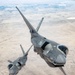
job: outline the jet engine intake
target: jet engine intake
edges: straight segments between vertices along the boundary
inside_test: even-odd
[[[59,45],[58,47],[62,52],[63,50],[64,54],[66,54],[67,56],[68,52],[68,48],[67,47],[63,45]]]

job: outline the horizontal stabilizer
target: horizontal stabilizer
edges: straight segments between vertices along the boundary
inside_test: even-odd
[[[9,63],[14,63],[12,61],[8,60]]]

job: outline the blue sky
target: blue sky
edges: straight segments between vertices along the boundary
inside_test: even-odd
[[[68,1],[66,2],[71,1],[75,1],[73,0],[0,0],[0,5],[1,5],[14,4],[19,4],[32,3],[54,3],[63,2]]]
[[[3,4],[16,4],[29,3],[47,3],[53,0],[0,0],[0,5]]]
[[[41,4],[45,3],[49,4],[47,5],[51,7],[49,8],[55,9],[53,10],[57,9],[55,10],[60,9],[67,9],[65,10],[71,9],[75,10],[75,0],[0,0],[0,9],[2,10],[3,9],[4,10],[5,9],[4,5],[7,6],[15,6],[16,3],[18,6],[23,6],[21,5],[29,4],[27,3],[34,5],[32,3],[39,3],[37,4],[41,3]],[[39,5],[38,6],[39,8]],[[34,6],[34,7],[35,7],[36,6]]]

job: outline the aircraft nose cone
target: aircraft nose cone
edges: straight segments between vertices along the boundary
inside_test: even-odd
[[[65,56],[61,55],[58,55],[56,61],[54,61],[58,64],[60,64],[64,65],[66,63],[66,59]]]

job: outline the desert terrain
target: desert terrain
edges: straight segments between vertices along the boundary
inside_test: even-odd
[[[23,11],[23,13],[34,27],[35,28],[36,28],[38,24],[42,17],[44,17],[45,18],[39,30],[39,33],[43,36],[44,36],[49,39],[64,45],[68,47],[69,51],[69,53],[68,53],[65,66],[63,68],[65,71],[66,75],[75,75],[75,23],[74,16],[75,18],[75,14],[74,10],[73,12],[65,12],[65,11],[50,13],[39,13],[41,14],[37,13],[38,14],[34,13],[25,13],[25,11]],[[26,52],[31,45],[31,42],[30,37],[31,37],[28,29],[22,18],[18,12],[19,11],[13,11],[12,13],[10,12],[0,11],[0,75],[9,75],[9,72],[7,67],[9,63],[8,60],[12,60],[13,61],[17,58],[23,55],[21,49],[20,50],[20,45],[21,43],[23,47]],[[17,75],[64,75],[62,71],[58,68],[53,68],[47,65],[47,63],[38,55],[33,51],[33,46],[29,53],[28,57],[28,61],[27,61],[25,66],[21,69]]]

